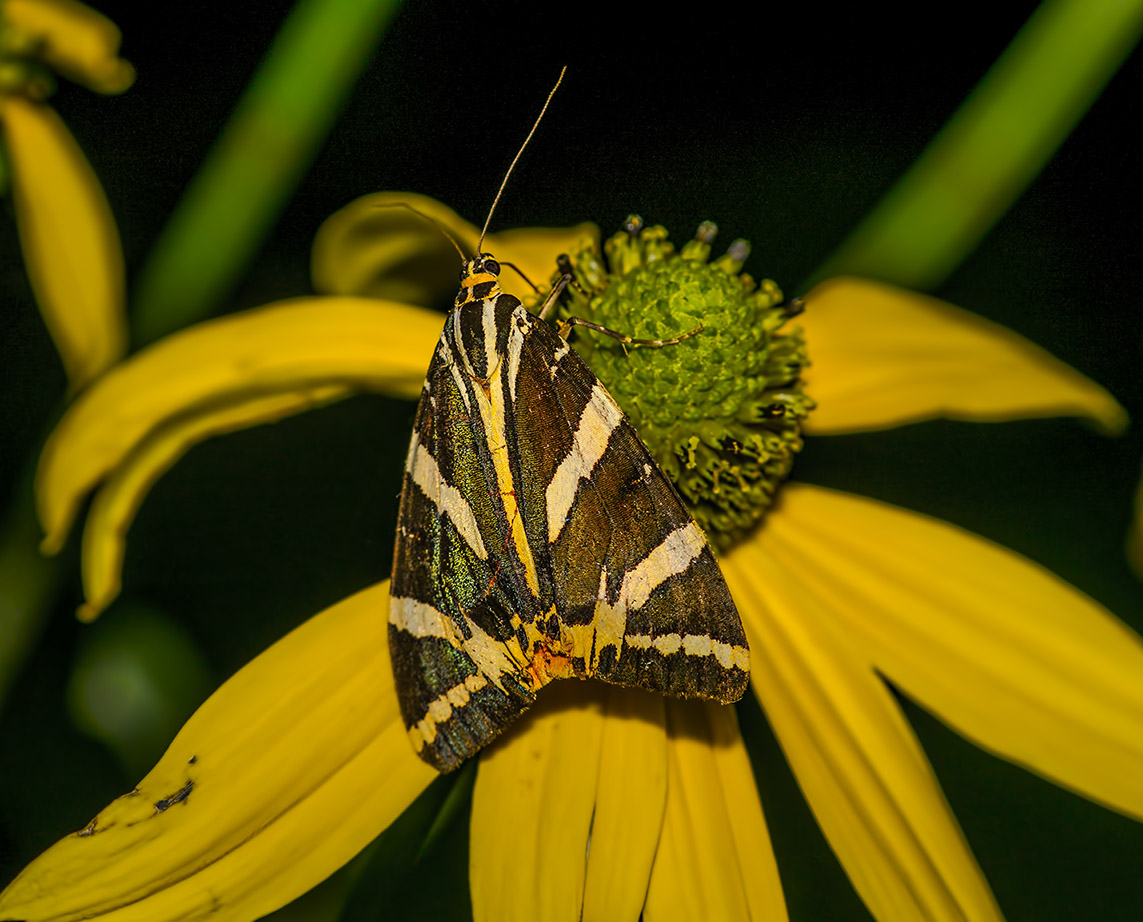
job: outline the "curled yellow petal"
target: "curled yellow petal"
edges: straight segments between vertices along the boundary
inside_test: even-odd
[[[561,681],[543,690],[536,706],[482,754],[474,791],[470,831],[470,883],[475,922],[525,920],[577,922],[580,917],[587,853],[602,740],[604,689],[597,683]]]
[[[315,237],[310,264],[315,291],[340,295],[361,295],[430,305],[454,293],[461,257],[434,223],[445,229],[466,253],[473,253],[480,231],[434,199],[412,193],[384,192],[360,197],[324,220]],[[425,216],[420,217],[401,205],[404,204]]]
[[[399,714],[389,664],[386,627],[388,582],[360,592],[309,620],[233,676],[189,720],[154,769],[135,790],[113,802],[81,830],[58,842],[33,862],[0,895],[0,917],[61,922],[93,918],[106,922],[160,922],[205,917],[233,922],[256,919],[296,897],[339,868],[381,831],[438,775],[413,755]]]
[[[179,418],[229,413],[239,403],[277,394],[303,394],[328,386],[375,391],[411,399],[417,396],[442,323],[440,315],[404,305],[359,298],[301,298],[206,322],[163,340],[115,367],[75,402],[49,437],[40,461],[36,486],[39,514],[46,533],[44,548],[50,552],[61,547],[76,511],[87,492],[121,464],[156,431]]]
[[[971,855],[916,738],[882,680],[812,596],[754,540],[724,557],[721,566],[740,610],[751,645],[751,681],[815,817],[862,899],[880,922],[926,920],[1000,920],[1000,914],[982,874]]]
[[[98,92],[110,94],[123,92],[132,84],[135,74],[131,64],[117,56],[122,36],[114,23],[91,8],[74,0],[5,0],[3,8],[4,18],[24,34],[42,42],[40,54],[51,67],[65,76]]]
[[[661,831],[667,793],[667,747],[665,703],[663,697],[638,690],[608,686],[605,690],[605,706],[603,736],[590,839],[581,919],[585,922],[637,922],[646,900],[647,887]]]
[[[1086,417],[1109,433],[1119,433],[1127,424],[1127,413],[1106,390],[1023,337],[979,316],[935,299],[881,283],[842,277],[822,283],[805,296],[806,312],[799,319],[805,330],[812,366],[804,372],[807,390],[819,404],[804,427],[808,434],[835,434],[884,428],[935,418],[990,421],[1056,416]]]
[[[700,919],[783,920],[787,915],[775,861],[751,769],[732,708],[706,703],[668,700],[668,797],[662,831],[649,886],[644,916],[647,922]]]
[[[84,385],[123,355],[126,340],[123,259],[117,230],[101,186],[71,134],[50,107],[15,96],[0,96],[0,121],[12,171],[12,186],[22,250],[32,288],[74,390]]]
[[[550,281],[556,270],[556,258],[561,254],[567,253],[583,240],[591,240],[594,246],[599,247],[599,230],[593,223],[585,222],[568,228],[533,228],[509,230],[489,235],[485,242],[484,249],[492,253],[503,263],[511,263],[535,285],[542,286]],[[522,298],[530,290],[526,284],[512,282],[515,273],[506,268],[501,275],[501,284]]]
[[[813,601],[881,673],[968,738],[1065,786],[1140,819],[1143,813],[1143,640],[1100,606],[1046,570],[1015,553],[948,524],[861,497],[803,485],[789,485],[757,541],[758,551],[774,561],[797,596]]]
[[[97,492],[85,521],[81,557],[85,601],[77,613],[81,620],[91,621],[115,599],[121,589],[121,575],[127,532],[143,500],[155,482],[193,446],[210,437],[278,419],[313,408],[345,396],[349,389],[338,384],[313,389],[242,400],[234,406],[218,406],[196,415],[178,416],[158,427],[133,450],[125,462],[114,470]]]
[[[475,254],[480,230],[434,199],[413,193],[383,192],[358,198],[327,219],[316,234],[312,257],[312,273],[315,290],[332,294],[365,295],[427,305],[452,300],[461,258],[441,229],[451,236],[467,255]],[[546,283],[556,268],[556,258],[584,237],[598,238],[598,231],[593,224],[585,223],[569,229],[522,229],[488,235],[482,248],[504,262],[512,263],[537,286]],[[529,288],[523,280],[513,280],[513,272],[506,268],[500,279],[505,288],[522,296]]]

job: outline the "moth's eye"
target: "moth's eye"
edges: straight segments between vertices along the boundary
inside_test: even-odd
[[[472,273],[472,264],[467,261],[462,266],[459,275],[460,280],[463,281]]]
[[[486,257],[483,262],[483,271],[494,276],[498,276],[501,270],[498,262],[490,257]]]

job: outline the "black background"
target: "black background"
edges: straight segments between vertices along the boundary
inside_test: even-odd
[[[609,233],[632,210],[683,239],[706,217],[754,244],[747,271],[774,278],[792,294],[912,162],[1018,30],[1035,4],[967,2],[934,9],[927,23],[902,18],[897,5],[692,6],[672,15],[643,6],[569,6],[539,14],[531,4],[412,2],[395,17],[318,158],[224,311],[308,292],[308,249],[320,221],[358,195],[385,188],[435,196],[477,224],[561,65],[569,75],[499,207],[494,227],[553,226],[593,219]],[[185,624],[219,682],[313,612],[388,574],[399,475],[413,406],[362,396],[319,412],[213,441],[196,448],[154,488],[130,536],[124,601],[145,600]],[[1141,630],[1141,587],[1126,567],[1121,550],[1143,451],[1138,431],[1108,440],[1069,420],[995,425],[934,422],[883,433],[812,441],[795,469],[795,478],[864,493],[947,519],[1023,552],[1077,585]],[[1126,64],[1032,187],[935,294],[1022,332],[1109,389],[1138,417],[1140,409],[1139,145],[1134,141],[1142,67],[1137,54]],[[53,100],[105,184],[124,242],[129,275],[136,269],[269,45],[288,3],[102,4],[121,27],[139,80],[123,97],[103,99],[65,83]],[[988,756],[907,702],[908,711],[1004,912],[1010,920],[1137,919],[1143,911],[1143,827]],[[0,714],[0,875],[3,879],[135,782],[105,750],[70,728],[62,691],[86,630],[71,615],[78,598],[70,559],[61,604]],[[0,474],[10,483],[56,413],[65,382],[24,280],[10,212],[0,227],[3,305],[0,309]],[[793,919],[867,917],[817,830],[756,704],[740,708]],[[413,915],[441,915],[464,906],[466,825],[463,809],[413,880],[432,880],[432,900]]]

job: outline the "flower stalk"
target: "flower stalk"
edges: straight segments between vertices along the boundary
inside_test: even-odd
[[[136,284],[132,337],[137,345],[145,345],[216,312],[239,278],[308,168],[380,37],[399,7],[399,0],[302,0],[294,6],[232,116],[154,246]]]
[[[1045,0],[962,105],[918,159],[837,250],[813,273],[807,285],[838,275],[860,275],[922,290],[934,290],[961,262],[1034,179],[1076,125],[1143,35],[1143,1],[1129,0]]]

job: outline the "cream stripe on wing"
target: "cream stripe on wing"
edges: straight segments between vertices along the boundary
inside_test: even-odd
[[[484,360],[485,376],[488,380],[495,374],[496,370],[493,366],[494,360],[498,360],[497,349],[497,333],[495,311],[497,298],[490,298],[483,301],[482,323],[484,338]]]
[[[443,480],[436,460],[414,435],[406,467],[414,482],[437,508],[439,513],[447,515],[473,552],[482,560],[488,557],[473,511],[469,503],[457,489]]]
[[[484,426],[487,449],[491,456],[505,516],[516,555],[524,568],[526,581],[533,595],[539,597],[540,591],[536,566],[524,527],[516,497],[506,432],[506,421],[509,410],[504,383],[504,375],[498,373],[491,378],[487,393],[474,387],[473,392]]]
[[[550,376],[554,381],[559,370],[559,366],[563,358],[567,355],[570,350],[570,346],[566,341],[562,341],[561,344],[554,354],[549,369]]]
[[[469,675],[463,683],[459,683],[429,703],[425,710],[425,717],[407,730],[415,751],[420,753],[426,744],[431,745],[436,739],[438,725],[451,718],[456,710],[468,705],[472,694],[486,686],[487,681],[483,675]]]
[[[625,642],[628,647],[643,649],[654,649],[666,657],[682,650],[689,656],[713,656],[724,669],[738,668],[744,671],[749,671],[749,651],[747,647],[731,644],[713,639],[708,635],[703,635],[670,633],[670,634],[654,636],[643,634],[633,634],[625,636]]]
[[[513,312],[510,322],[511,326],[507,344],[507,349],[509,365],[508,370],[509,391],[514,410],[516,398],[516,387],[525,336],[530,327],[530,322],[522,319],[520,315],[530,317],[522,307],[516,307]]]
[[[433,606],[413,598],[403,597],[390,598],[389,617],[390,624],[416,637],[435,636],[433,637],[450,638],[445,625],[445,618],[440,611]]]
[[[608,574],[606,566],[601,566],[600,578],[594,615],[591,624],[594,628],[594,635],[592,639],[591,669],[598,669],[599,660],[605,648],[609,646],[613,648],[615,655],[619,655],[626,630],[627,609],[618,604],[612,605],[607,601],[608,589]]]
[[[554,542],[562,531],[579,489],[580,481],[589,477],[605,452],[611,435],[623,418],[622,412],[600,383],[596,383],[589,400],[582,413],[570,448],[558,467],[546,490],[549,542]]]
[[[696,524],[692,522],[671,533],[639,563],[626,573],[615,603],[611,604],[607,599],[607,570],[602,568],[593,621],[595,629],[592,668],[598,668],[598,662],[605,648],[612,647],[618,656],[624,642],[634,646],[647,646],[653,644],[651,636],[626,634],[628,613],[646,604],[654,590],[666,579],[686,570],[707,545],[705,536]],[[654,638],[654,645],[661,653],[668,654],[683,644],[683,639],[677,633]],[[688,648],[686,652],[701,656],[701,650]],[[673,637],[676,648],[666,649],[661,645],[672,643]],[[705,637],[707,647],[711,642],[710,637]]]
[[[672,532],[640,562],[625,574],[616,605],[629,610],[638,609],[647,602],[654,591],[664,580],[685,571],[707,546],[707,539],[699,526],[692,521]]]
[[[520,673],[527,660],[515,638],[508,642],[501,642],[490,635],[477,623],[466,616],[466,622],[471,635],[460,643],[462,648],[483,675],[500,690],[504,691],[503,680],[505,676],[514,676]]]

